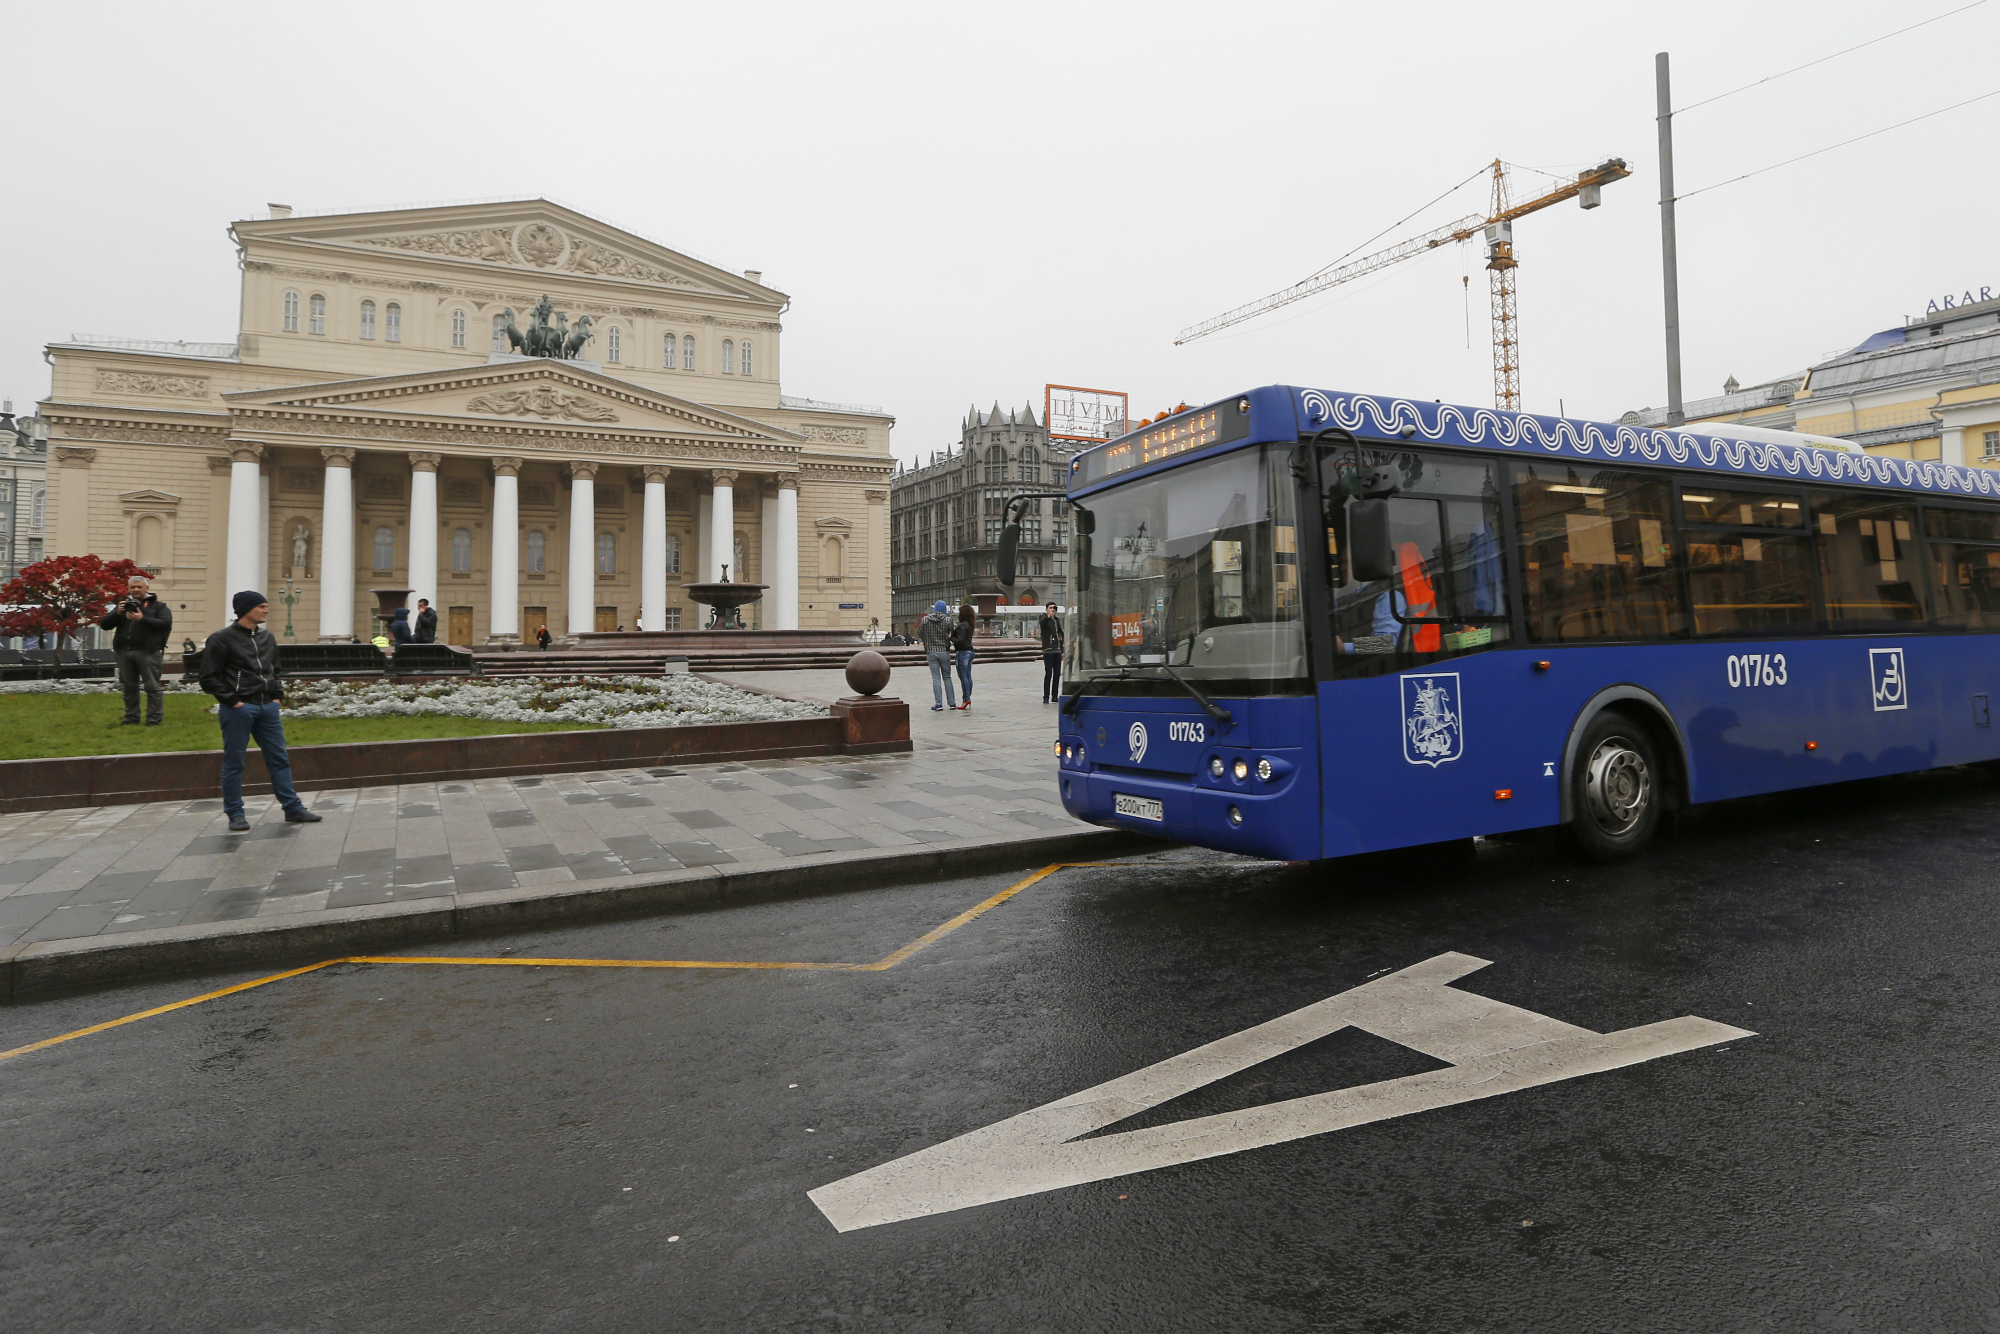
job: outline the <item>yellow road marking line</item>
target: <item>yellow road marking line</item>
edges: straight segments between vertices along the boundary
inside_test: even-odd
[[[198,996],[171,1003],[1,1052],[0,1061],[65,1042],[253,988],[289,978],[345,961],[340,959],[332,959],[238,984]]]
[[[1061,869],[1126,864],[1113,862],[1053,863],[992,896],[876,962],[865,964],[842,963],[669,960],[621,960],[515,957],[417,956],[344,956],[285,971],[0,1052],[0,1061],[263,985],[342,963],[624,968],[653,969],[728,969],[846,971],[882,971],[890,968]]]

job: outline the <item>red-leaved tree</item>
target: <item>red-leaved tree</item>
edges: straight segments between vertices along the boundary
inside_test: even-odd
[[[121,559],[107,562],[94,555],[50,557],[26,566],[0,590],[0,635],[53,636],[58,649],[63,639],[79,640],[82,630],[98,622],[113,602],[124,596],[130,576],[149,573],[131,560]]]

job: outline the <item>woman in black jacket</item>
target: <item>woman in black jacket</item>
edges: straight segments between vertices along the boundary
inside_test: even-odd
[[[957,707],[962,711],[969,708],[972,695],[972,679],[971,670],[974,654],[973,648],[975,610],[969,603],[960,606],[957,621],[951,629],[950,640],[961,690],[961,701]]]

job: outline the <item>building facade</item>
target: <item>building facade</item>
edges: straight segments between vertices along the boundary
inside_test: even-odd
[[[1029,500],[1023,513],[1015,584],[1003,588],[994,571],[1005,500],[1010,496],[1034,490],[1064,490],[1075,442],[1049,440],[1045,423],[1037,422],[1032,404],[1020,410],[1002,410],[996,402],[991,411],[969,410],[957,446],[936,452],[920,467],[901,463],[891,481],[890,532],[893,585],[893,628],[906,633],[939,598],[954,606],[980,595],[994,595],[1009,603],[1068,605],[1067,557],[1069,518],[1067,503],[1055,499]]]
[[[1737,423],[1844,438],[1875,454],[1980,467],[2000,467],[2000,299],[1955,306],[1874,334],[1854,347],[1791,374],[1743,388],[1732,376],[1719,397],[1688,402],[1683,409],[1688,423]],[[1630,425],[1664,426],[1664,409],[1648,408],[1625,415]]]
[[[39,411],[51,428],[51,553],[128,557],[156,571],[155,585],[190,630],[224,624],[233,591],[255,587],[274,599],[273,628],[292,643],[370,635],[379,601],[429,600],[439,613],[439,640],[461,645],[514,644],[546,624],[554,637],[610,628],[698,629],[685,584],[721,578],[770,586],[750,621],[766,628],[864,627],[888,608],[889,417],[880,410],[782,395],[781,315],[790,301],[753,271],[731,272],[544,200],[298,217],[282,206],[231,227],[242,271],[240,334],[232,345],[77,338],[49,345],[54,387]]]
[[[40,560],[44,554],[48,455],[48,426],[36,416],[16,418],[10,399],[0,407],[0,581],[11,580],[23,566]]]

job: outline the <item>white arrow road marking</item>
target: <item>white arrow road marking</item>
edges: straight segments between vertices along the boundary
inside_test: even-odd
[[[935,1214],[1228,1154],[1618,1068],[1755,1034],[1694,1016],[1600,1034],[1507,1004],[1453,989],[1449,984],[1490,962],[1448,952],[1175,1057],[809,1192],[809,1196],[840,1232]],[[1450,1063],[1449,1068],[1088,1140],[1081,1137],[1350,1025]]]

